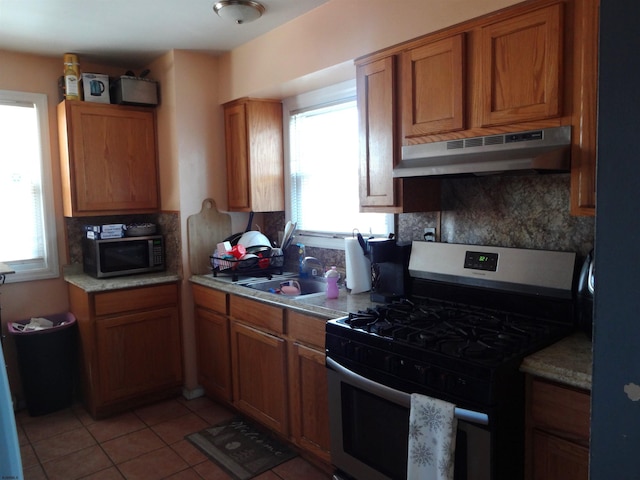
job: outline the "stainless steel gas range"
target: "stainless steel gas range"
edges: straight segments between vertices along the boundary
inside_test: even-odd
[[[574,330],[574,289],[576,265],[576,253],[426,242],[413,242],[409,265],[412,284],[410,297],[327,322],[326,342],[333,463],[338,467],[335,478],[355,478],[359,480],[393,479],[405,480],[407,470],[410,393],[418,393],[456,404],[457,422],[454,476],[456,480],[518,480],[524,475],[524,380],[518,368],[524,357],[564,337]]]

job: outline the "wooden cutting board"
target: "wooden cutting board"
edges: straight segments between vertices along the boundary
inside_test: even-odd
[[[208,198],[203,201],[201,211],[197,214],[189,216],[187,220],[189,257],[191,273],[199,275],[207,274],[211,272],[210,265],[210,255],[215,251],[217,244],[231,235],[231,217],[227,214],[218,211],[214,200]]]

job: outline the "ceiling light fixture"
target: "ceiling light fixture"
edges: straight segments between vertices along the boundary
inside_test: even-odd
[[[264,5],[252,0],[223,0],[215,3],[213,9],[217,15],[224,19],[229,19],[238,24],[248,23],[259,18],[265,10]]]

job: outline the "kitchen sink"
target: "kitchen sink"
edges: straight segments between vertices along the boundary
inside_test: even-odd
[[[268,280],[258,280],[242,284],[241,285],[246,287],[295,299],[325,294],[327,286],[326,280],[322,277],[305,277],[294,276],[290,277]],[[283,293],[281,286],[295,280],[300,286],[300,293],[292,294]]]

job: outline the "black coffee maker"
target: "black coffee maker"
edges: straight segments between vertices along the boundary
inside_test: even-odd
[[[393,239],[374,238],[368,240],[368,252],[371,263],[371,301],[381,303],[387,303],[400,298],[407,297],[410,293],[410,279],[408,268],[411,249],[411,242],[397,242]]]

